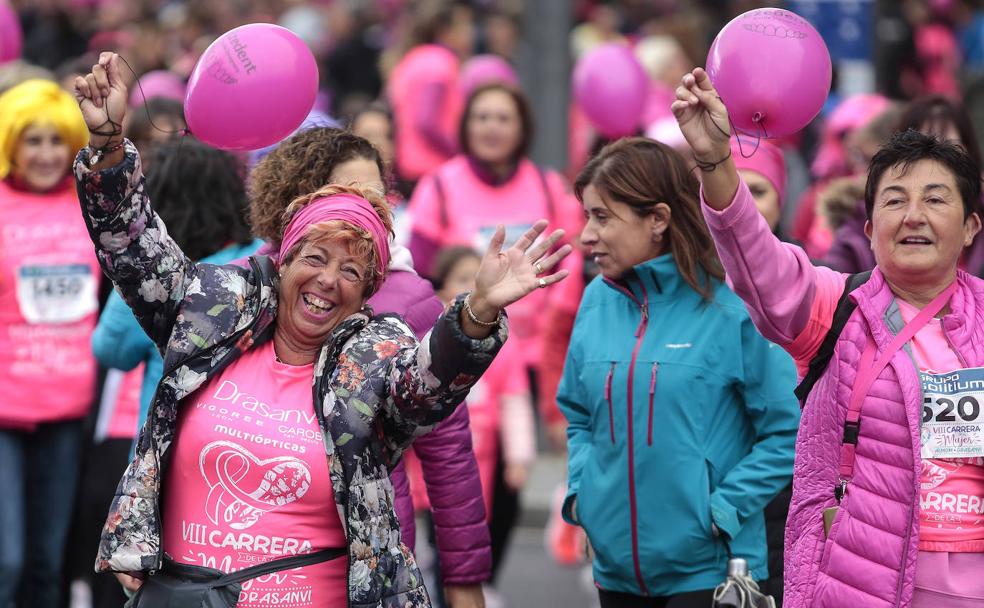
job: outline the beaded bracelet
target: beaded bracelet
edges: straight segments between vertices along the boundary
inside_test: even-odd
[[[502,311],[500,310],[495,320],[491,322],[482,321],[474,314],[470,305],[471,292],[465,298],[463,302],[463,307],[467,315],[472,322],[480,326],[487,327],[494,327],[500,323],[502,316]]]

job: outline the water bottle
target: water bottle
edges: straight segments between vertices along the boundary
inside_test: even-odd
[[[732,558],[728,560],[727,579],[716,589],[713,604],[713,608],[775,608],[774,599],[761,593],[754,581],[749,578],[749,570],[747,561],[742,558]]]
[[[728,564],[728,570],[727,572],[728,576],[742,576],[746,577],[749,576],[748,562],[743,558],[736,558],[738,557],[729,559]]]

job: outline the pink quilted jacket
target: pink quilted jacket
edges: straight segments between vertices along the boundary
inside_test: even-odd
[[[915,365],[905,349],[898,351],[874,383],[863,405],[854,476],[828,537],[823,536],[822,511],[837,504],[834,495],[847,405],[868,333],[883,351],[899,328],[894,296],[877,267],[869,281],[851,293],[858,306],[845,325],[826,373],[814,387],[803,410],[796,448],[792,499],[786,529],[784,605],[788,608],[908,608],[911,602],[919,536],[919,430],[921,390]],[[721,213],[705,206],[704,213],[731,282],[764,336],[788,349],[801,366],[813,356],[832,319],[833,306],[847,276],[812,266],[803,250],[777,241],[757,212],[743,183],[731,205]],[[950,303],[951,312],[943,318],[944,333],[967,367],[984,366],[984,281],[960,271],[957,276],[958,288]],[[811,333],[819,339],[804,340]]]

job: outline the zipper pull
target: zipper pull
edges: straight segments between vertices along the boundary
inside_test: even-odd
[[[647,442],[650,447],[652,445],[654,414],[654,397],[656,384],[656,380],[658,368],[658,362],[654,361],[651,370],[651,375],[649,389],[649,402]]]
[[[613,446],[616,442],[614,427],[614,412],[612,400],[612,388],[613,376],[616,364],[617,363],[613,361],[606,379],[605,388],[605,397],[608,407],[610,430],[610,438]]]
[[[616,363],[613,361],[606,379],[605,390],[605,399],[611,402],[611,397],[613,376]]]
[[[649,319],[649,313],[648,309],[645,305],[641,305],[640,308],[642,317],[640,322],[635,333],[635,337],[638,338],[642,336],[646,327],[647,327]]]

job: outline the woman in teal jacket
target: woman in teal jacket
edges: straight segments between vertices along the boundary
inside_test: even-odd
[[[569,422],[569,489],[562,511],[565,519],[584,528],[594,551],[594,575],[603,608],[709,606],[714,589],[727,575],[727,543],[735,556],[747,558],[753,579],[767,578],[764,506],[790,481],[799,411],[793,392],[797,376],[791,358],[757,333],[741,300],[726,287],[714,247],[700,214],[698,183],[679,154],[661,143],[635,137],[610,144],[581,171],[574,188],[588,221],[581,238],[602,274],[587,287],[577,316],[557,400]]]
[[[155,149],[151,157],[147,188],[156,212],[164,219],[170,234],[191,259],[218,265],[248,257],[262,245],[262,241],[251,237],[246,215],[245,167],[234,155],[213,148],[190,138],[172,140]],[[105,367],[127,371],[134,369],[141,363],[146,363],[141,387],[139,416],[135,434],[142,428],[152,399],[163,372],[163,363],[155,345],[140,326],[129,307],[114,290],[107,302],[92,338],[93,351],[100,364]]]

